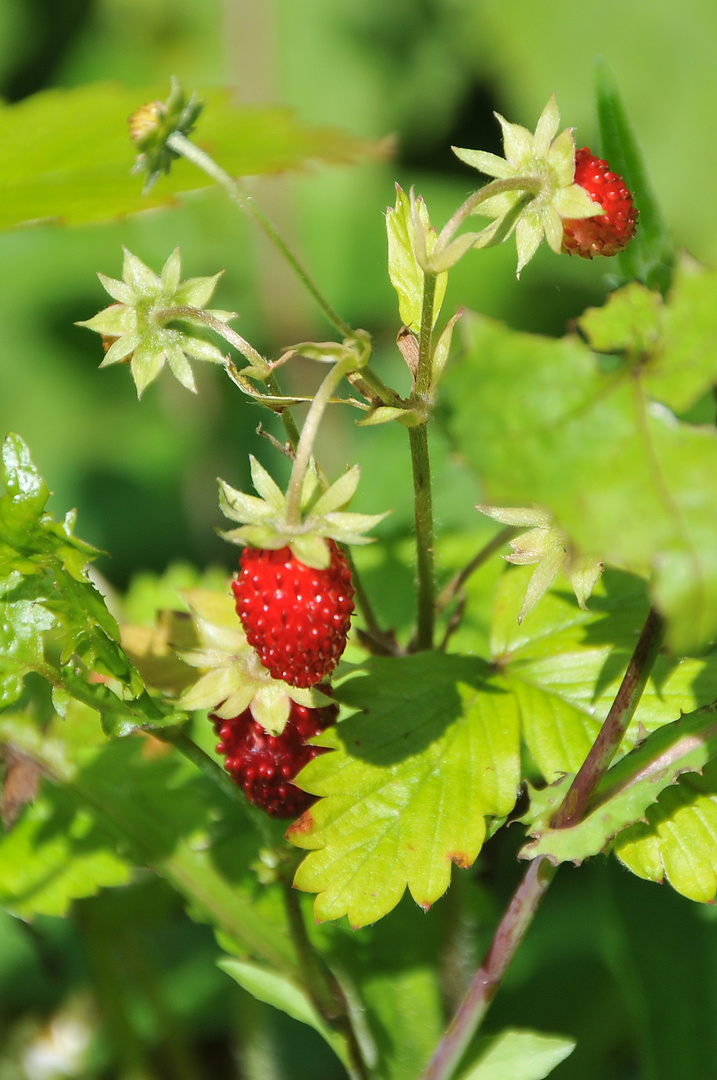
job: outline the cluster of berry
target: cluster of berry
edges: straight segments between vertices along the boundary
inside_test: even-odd
[[[345,648],[353,607],[353,589],[348,562],[333,540],[327,540],[331,556],[329,566],[321,571],[307,566],[295,557],[288,546],[274,551],[245,546],[240,559],[240,573],[232,584],[236,608],[247,638],[270,675],[294,687],[312,687],[330,676]],[[336,707],[311,708],[292,702],[289,718],[282,733],[272,736],[255,720],[250,708],[228,721],[212,716],[220,741],[217,751],[225,756],[225,768],[253,803],[275,817],[297,817],[315,800],[291,782],[304,765],[323,750],[319,747],[305,745],[305,741],[334,723],[338,711]]]

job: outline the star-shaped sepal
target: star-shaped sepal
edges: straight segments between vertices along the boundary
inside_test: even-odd
[[[248,495],[220,480],[220,506],[225,516],[242,524],[239,528],[220,533],[227,541],[275,551],[287,545],[301,562],[316,569],[326,569],[331,561],[330,549],[326,541],[331,539],[344,544],[368,544],[372,539],[365,534],[387,515],[368,515],[350,512],[345,509],[355,492],[360,478],[359,466],[354,466],[324,491],[314,466],[306,470],[303,482],[301,498],[301,520],[294,526],[287,521],[287,497],[255,458],[251,456],[251,475],[257,496]]]
[[[603,562],[577,554],[573,549],[566,534],[555,526],[550,515],[542,508],[500,508],[478,505],[478,510],[505,525],[530,529],[509,541],[512,553],[503,557],[515,565],[537,565],[529,582],[518,619],[519,624],[545,593],[560,571],[564,572],[574,592],[580,608],[586,610],[586,604],[603,570]]]
[[[181,270],[180,252],[178,248],[169,256],[159,276],[125,248],[122,280],[97,274],[103,286],[115,302],[90,319],[76,323],[101,334],[107,350],[101,368],[120,362],[128,362],[139,396],[150,383],[155,380],[167,362],[174,376],[188,389],[197,392],[189,358],[223,364],[226,358],[224,353],[207,338],[207,325],[198,313],[202,312],[218,323],[227,323],[237,316],[232,312],[207,308],[221,274],[180,280]]]
[[[179,709],[191,711],[205,708],[221,719],[230,719],[250,708],[254,719],[273,735],[281,734],[289,717],[292,701],[307,708],[320,708],[332,703],[331,699],[315,687],[305,689],[291,686],[271,676],[247,641],[237,616],[231,594],[207,590],[186,590],[182,595],[191,613],[198,647],[188,651],[179,651],[180,660],[201,672],[196,682],[182,694],[178,702]]]

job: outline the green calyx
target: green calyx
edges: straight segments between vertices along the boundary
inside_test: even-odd
[[[349,512],[345,510],[356,490],[360,476],[358,465],[349,469],[327,489],[323,489],[313,464],[304,475],[301,493],[301,516],[295,524],[287,521],[287,497],[256,459],[251,457],[252,480],[259,497],[240,492],[220,479],[220,506],[226,517],[241,523],[240,527],[220,534],[232,543],[274,550],[287,546],[302,563],[316,569],[326,569],[332,557],[326,540],[331,539],[343,544],[365,544],[372,541],[365,534],[386,515],[367,515]]]
[[[202,314],[223,325],[236,317],[234,313],[205,307],[211,298],[221,274],[180,280],[180,252],[178,248],[169,256],[159,276],[125,248],[122,281],[98,274],[103,287],[116,302],[90,319],[76,323],[101,334],[109,345],[101,367],[127,361],[140,397],[146,387],[157,378],[166,362],[177,379],[189,390],[197,392],[189,358],[224,364],[225,354],[203,336],[207,332]]]
[[[575,163],[575,144],[570,127],[557,134],[561,117],[553,94],[539,118],[534,134],[520,125],[510,123],[496,113],[503,131],[504,158],[482,151],[453,147],[453,151],[460,160],[497,180],[485,188],[485,197],[474,197],[471,212],[494,219],[496,231],[502,240],[515,233],[518,256],[517,275],[531,259],[544,238],[555,253],[560,253],[563,237],[563,220],[588,218],[604,213],[583,188],[574,183]],[[500,229],[501,222],[506,224],[506,230]]]
[[[603,570],[603,562],[576,554],[572,549],[566,534],[554,525],[549,514],[540,508],[497,508],[480,505],[476,509],[500,523],[516,527],[529,527],[529,531],[509,541],[512,553],[503,557],[515,565],[537,565],[528,585],[518,619],[519,624],[545,593],[561,570],[565,572],[581,609],[586,610],[586,604]]]
[[[188,100],[178,81],[172,76],[170,93],[165,102],[153,101],[140,106],[129,119],[130,138],[140,151],[132,170],[133,173],[146,173],[144,189],[145,194],[162,173],[169,173],[172,162],[180,156],[166,145],[171,135],[177,132],[187,137],[193,129],[204,105],[193,93]]]
[[[202,671],[197,680],[179,699],[178,706],[184,710],[208,709],[221,719],[230,719],[250,708],[254,719],[273,735],[281,734],[289,717],[292,702],[312,709],[330,704],[330,699],[315,688],[304,689],[291,686],[271,676],[247,641],[238,618],[230,594],[195,588],[182,594],[190,610],[199,647],[178,654],[185,663]]]

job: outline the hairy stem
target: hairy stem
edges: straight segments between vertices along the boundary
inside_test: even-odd
[[[345,337],[353,336],[353,330],[336,312],[320,290],[297,256],[281,236],[272,222],[240,183],[219,166],[212,158],[179,132],[174,132],[167,140],[167,145],[178,154],[189,160],[219,184],[236,204],[255,221],[279,251],[285,260],[311,295],[329,322]]]
[[[408,428],[414,488],[414,513],[417,555],[417,626],[415,646],[418,650],[432,649],[435,614],[434,538],[431,477],[427,417],[421,424]],[[436,275],[425,273],[418,361],[413,399],[426,411],[430,404],[428,400],[431,376],[433,321]]]
[[[449,1080],[467,1047],[480,1025],[511,961],[522,941],[555,875],[557,867],[551,865],[544,855],[531,862],[501,921],[485,958],[420,1080]],[[597,785],[607,769],[634,713],[658,654],[663,634],[663,620],[651,609],[627,668],[614,702],[591,750],[553,821],[553,827],[572,825],[577,823]],[[579,800],[571,794],[577,785]]]
[[[444,586],[436,600],[436,613],[442,612],[459,592],[470,576],[486,562],[491,556],[508,542],[515,534],[517,530],[512,526],[508,526],[492,537],[476,554],[471,561]]]
[[[481,203],[496,195],[514,191],[521,191],[526,194],[528,201],[540,193],[542,183],[538,176],[526,176],[494,180],[476,191],[457,209],[441,231],[431,253],[431,259],[435,260],[443,252],[467,217],[471,215]]]

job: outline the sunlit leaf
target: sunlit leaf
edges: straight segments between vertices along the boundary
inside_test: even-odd
[[[416,902],[427,909],[443,894],[450,881],[451,863],[469,867],[479,852],[486,833],[486,818],[505,816],[514,805],[519,777],[517,712],[512,696],[490,682],[488,667],[479,660],[432,653],[401,659],[374,660],[336,691],[341,701],[359,712],[314,740],[334,750],[313,760],[299,776],[299,785],[322,798],[286,834],[296,845],[312,850],[297,871],[296,887],[318,893],[315,906],[317,919],[335,919],[346,914],[354,927],[375,921],[396,905],[407,886]]]
[[[638,823],[627,829],[616,839],[613,849],[621,861],[638,876],[655,881],[667,879],[676,891],[693,900],[705,903],[713,902],[717,894],[717,763],[713,760],[700,775],[692,773],[682,778],[679,784],[664,791],[656,805],[647,810],[647,823]]]

